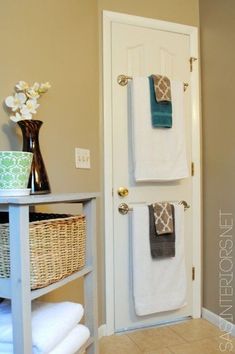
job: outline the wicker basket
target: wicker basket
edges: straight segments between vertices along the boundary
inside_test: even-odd
[[[31,289],[41,288],[53,283],[81,269],[85,264],[86,228],[86,220],[84,215],[73,216],[65,214],[30,213],[29,233],[30,251],[30,259]],[[9,235],[8,213],[0,213],[0,278],[10,277],[10,262]]]

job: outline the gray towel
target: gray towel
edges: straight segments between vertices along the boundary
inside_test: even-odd
[[[174,230],[173,233],[159,236],[156,232],[155,221],[153,206],[149,204],[148,209],[149,207],[149,228],[150,244],[151,254],[152,258],[173,257],[175,256],[175,232]],[[174,207],[172,204],[172,209],[173,221],[175,225],[174,211]],[[175,226],[174,229],[175,230]]]

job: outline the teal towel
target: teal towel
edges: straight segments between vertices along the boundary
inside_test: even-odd
[[[152,120],[152,126],[155,128],[171,128],[172,126],[172,103],[170,102],[162,102],[158,103],[155,96],[154,83],[152,78],[151,76],[149,77],[150,95],[151,114]]]

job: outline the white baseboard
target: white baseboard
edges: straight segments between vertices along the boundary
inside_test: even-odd
[[[204,308],[202,308],[202,317],[219,328],[223,331],[229,331],[230,334],[235,337],[235,325],[222,318],[222,317]],[[105,336],[107,336],[107,331],[106,324],[102,324],[98,329],[98,338],[100,339]]]
[[[100,339],[105,336],[107,335],[106,324],[101,325],[98,329],[98,339]]]
[[[202,308],[202,317],[219,328],[223,331],[228,332],[233,336],[235,336],[235,325],[222,318],[222,317],[204,308]]]

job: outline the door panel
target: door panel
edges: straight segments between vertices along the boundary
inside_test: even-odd
[[[177,181],[164,183],[136,183],[133,178],[131,129],[129,97],[129,88],[118,85],[116,76],[123,74],[134,76],[147,76],[153,73],[165,74],[172,79],[190,82],[189,59],[190,55],[189,36],[170,32],[123,24],[112,23],[112,102],[113,112],[112,116],[113,162],[113,178],[114,242],[115,326],[116,331],[153,324],[192,315],[192,280],[191,276],[192,260],[192,208],[185,213],[185,248],[188,292],[187,290],[187,306],[179,310],[146,316],[136,316],[133,302],[130,221],[130,214],[123,216],[118,211],[118,205],[123,202],[129,205],[136,203],[151,203],[155,201],[167,200],[172,201],[183,200],[192,205],[192,177]],[[192,132],[190,86],[184,94],[184,105],[186,140],[188,165],[191,165],[192,143]],[[117,191],[120,186],[128,187],[129,192],[128,196],[123,198],[118,195]]]

